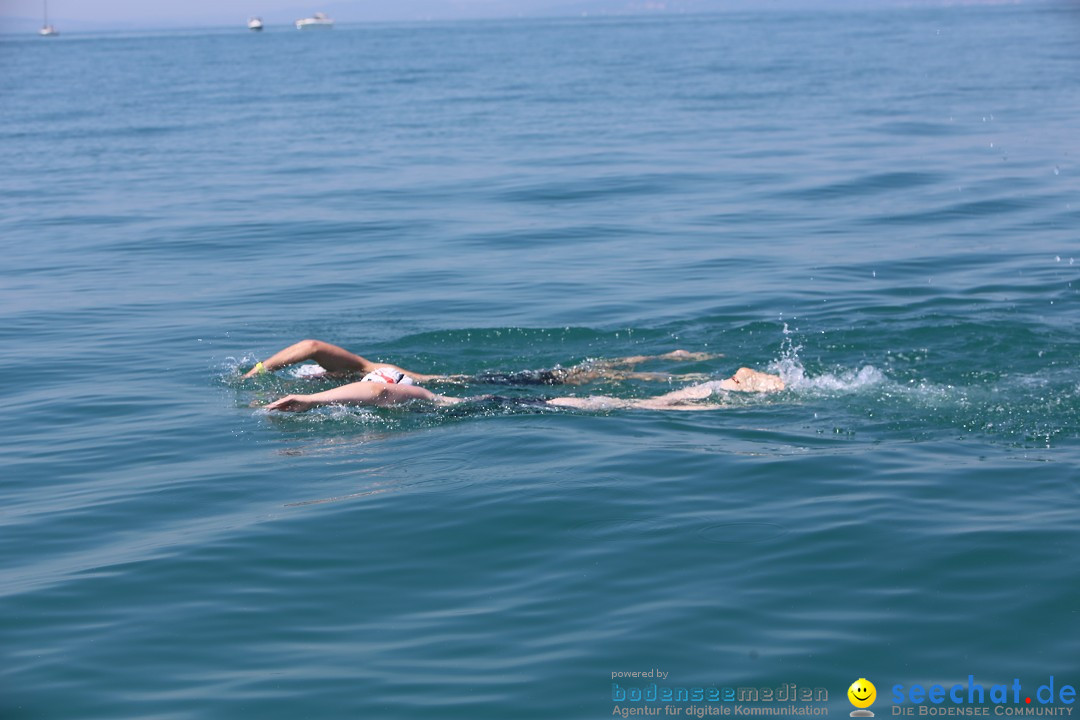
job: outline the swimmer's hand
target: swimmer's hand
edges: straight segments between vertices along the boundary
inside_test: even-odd
[[[269,411],[294,412],[304,412],[319,404],[305,395],[287,395],[263,407]]]
[[[241,379],[249,379],[258,375],[268,372],[265,368],[263,363],[259,362],[253,367],[248,371],[242,375]]]

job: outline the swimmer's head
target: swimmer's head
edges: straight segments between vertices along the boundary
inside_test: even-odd
[[[754,370],[746,367],[741,367],[732,377],[721,382],[721,387],[727,390],[746,392],[777,392],[786,388],[783,380],[778,376]]]
[[[413,385],[413,379],[397,370],[387,367],[382,367],[365,375],[361,380],[363,382],[372,382],[388,384],[392,384]]]

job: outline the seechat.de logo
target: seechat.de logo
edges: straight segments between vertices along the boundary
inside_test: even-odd
[[[876,698],[876,688],[871,682],[864,678],[858,678],[849,688],[847,693],[849,700],[856,709],[850,713],[850,717],[874,717],[874,713],[868,709],[874,702]]]

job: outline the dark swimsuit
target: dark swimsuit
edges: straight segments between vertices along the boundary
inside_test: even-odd
[[[545,370],[528,370],[512,372],[486,372],[480,373],[475,376],[476,381],[480,383],[499,385],[531,385],[548,386],[565,384],[565,380],[569,372],[567,369],[559,368]]]

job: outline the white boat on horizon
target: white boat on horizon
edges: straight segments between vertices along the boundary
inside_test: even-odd
[[[59,32],[55,27],[48,22],[47,0],[43,0],[43,25],[38,32],[40,36],[47,37],[58,36]]]
[[[295,25],[298,30],[329,29],[333,27],[334,21],[321,12],[316,12],[312,17],[300,19],[295,22]]]
[[[247,25],[248,29],[254,31],[261,31],[264,29],[263,22],[260,17],[250,17]]]

